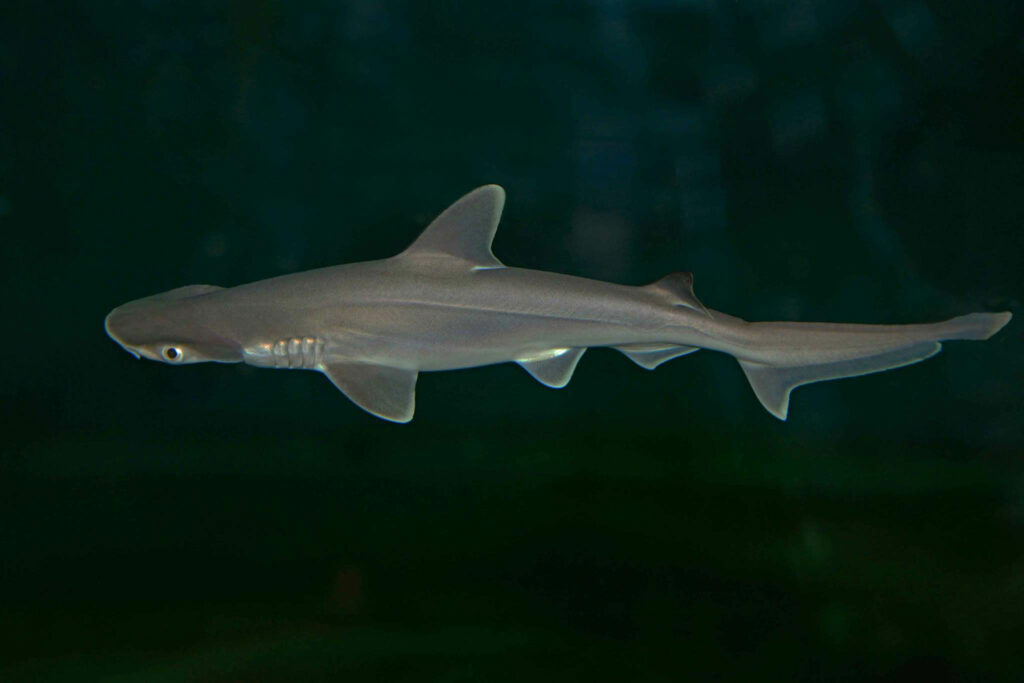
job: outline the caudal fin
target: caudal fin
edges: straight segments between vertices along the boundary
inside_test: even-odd
[[[943,323],[951,329],[948,335],[942,336],[943,340],[986,340],[1002,329],[1012,318],[1012,314],[1007,311],[995,313],[973,313],[957,317]]]
[[[761,403],[771,414],[783,421],[787,418],[790,392],[796,387],[815,382],[857,376],[892,369],[922,361],[938,353],[942,347],[938,340],[985,340],[998,332],[1012,317],[1009,312],[995,313],[972,313],[937,324],[934,340],[920,341],[850,359],[821,363],[776,365],[745,360],[738,360],[750,384]]]

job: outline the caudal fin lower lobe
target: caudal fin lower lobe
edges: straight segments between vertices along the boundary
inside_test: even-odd
[[[820,364],[793,366],[775,366],[741,360],[740,364],[750,384],[761,403],[771,414],[783,421],[787,418],[790,392],[795,388],[804,384],[879,372],[915,363],[933,356],[941,350],[941,344],[937,342],[923,342],[899,349],[861,358]]]

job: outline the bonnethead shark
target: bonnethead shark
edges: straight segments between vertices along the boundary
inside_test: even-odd
[[[692,274],[678,271],[646,286],[627,286],[556,273],[504,266],[492,253],[491,246],[506,198],[503,188],[490,184],[470,192],[441,213],[404,252],[389,258],[299,272],[229,288],[192,284],[116,307],[105,319],[106,333],[132,355],[175,365],[203,362],[244,363],[258,367],[318,370],[349,398],[371,414],[398,423],[413,419],[417,373],[514,362],[543,384],[555,388],[566,386],[586,348],[613,347],[644,368],[653,369],[668,360],[706,348],[735,356],[761,404],[775,417],[786,420],[791,389],[804,384],[877,372],[922,361],[939,352],[943,340],[986,340],[1011,320],[1010,312],[976,312],[936,323],[891,325],[784,322],[750,322],[707,308],[694,296]]]

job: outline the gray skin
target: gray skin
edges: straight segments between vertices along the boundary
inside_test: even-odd
[[[493,256],[490,246],[504,205],[504,190],[491,184],[471,192],[443,212],[405,252],[391,258],[296,273],[231,288],[195,284],[119,306],[106,317],[105,328],[110,337],[133,355],[172,364],[203,362],[243,362],[254,366],[320,370],[359,406],[384,419],[407,423],[414,414],[416,373],[516,361],[546,386],[565,387],[586,347],[613,347],[646,369],[703,347],[736,356],[763,406],[779,419],[786,419],[790,391],[801,384],[880,371],[923,360],[940,350],[940,340],[987,339],[1009,321],[1011,313],[975,313],[932,324],[883,325],[777,322],[750,323],[704,307],[692,292],[692,276],[679,272],[643,287],[625,286],[554,273],[506,267]]]

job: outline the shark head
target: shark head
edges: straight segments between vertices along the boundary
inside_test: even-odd
[[[229,336],[216,329],[215,317],[204,313],[205,296],[223,288],[207,285],[191,285],[130,302],[116,308],[107,315],[104,325],[108,336],[137,358],[141,357],[174,365],[208,362],[242,362],[242,352],[237,343],[230,341]]]

